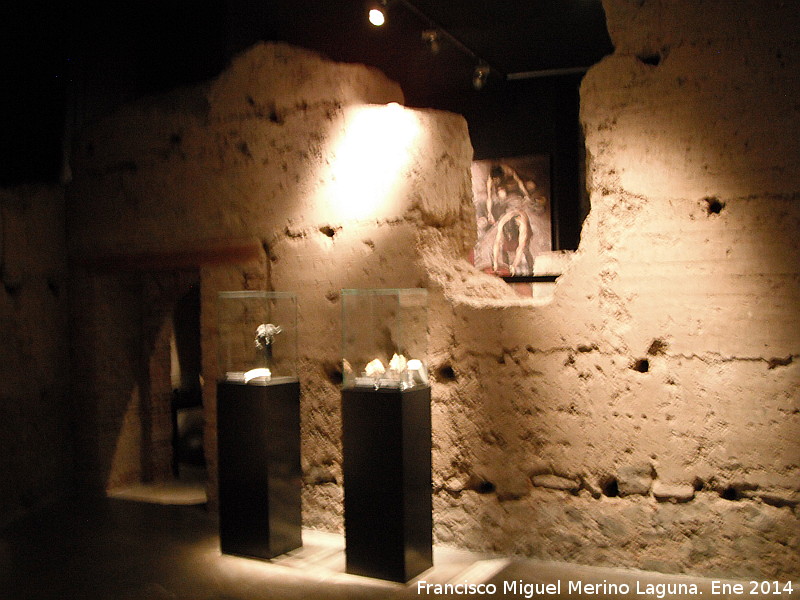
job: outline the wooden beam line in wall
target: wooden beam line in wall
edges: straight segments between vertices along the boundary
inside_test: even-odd
[[[200,248],[177,250],[144,252],[127,254],[123,253],[100,253],[91,256],[85,255],[73,257],[71,261],[74,266],[99,271],[151,271],[185,269],[228,264],[245,264],[264,260],[264,251],[260,242],[253,240],[226,244],[210,243]]]

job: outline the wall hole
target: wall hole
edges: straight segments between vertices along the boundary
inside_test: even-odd
[[[467,483],[464,489],[472,490],[479,494],[490,494],[496,492],[496,487],[494,483],[479,477],[473,475]]]
[[[323,367],[325,374],[329,381],[335,385],[340,385],[343,381],[343,373],[341,367],[339,363],[326,363]]]
[[[705,487],[705,483],[700,477],[696,477],[693,482],[693,487],[696,492],[702,491]]]
[[[484,482],[480,482],[475,491],[480,494],[487,494],[492,493],[496,490],[496,486],[492,482],[486,481],[482,481]]]
[[[737,501],[741,499],[742,495],[740,490],[733,486],[728,486],[720,492],[720,497],[726,500],[733,501]]]
[[[274,107],[270,109],[269,116],[270,117],[268,117],[271,122],[277,124],[283,124],[283,120]]]
[[[448,382],[456,381],[457,377],[455,372],[451,365],[443,365],[436,370],[436,379],[443,382],[447,381]]]
[[[637,360],[632,364],[630,368],[635,371],[642,373],[646,373],[649,372],[650,364],[648,359],[643,358]]]
[[[249,158],[252,158],[252,155],[246,142],[241,142],[237,145],[237,149],[241,152],[240,153]]]
[[[601,480],[599,484],[603,494],[608,497],[618,497],[619,495],[618,480],[614,477],[608,477]]]
[[[325,225],[321,227],[320,226],[319,231],[328,237],[333,238],[337,233],[340,228],[335,228],[328,225]]]
[[[724,207],[725,207],[725,203],[714,197],[709,197],[704,199],[706,205],[707,215],[720,214]]]
[[[637,59],[644,64],[652,66],[659,66],[662,60],[662,57],[660,53],[643,53],[637,55]]]
[[[47,284],[48,288],[54,297],[58,298],[60,295],[61,287],[58,281],[52,278],[47,278]]]
[[[22,288],[22,283],[21,279],[15,278],[7,280],[3,279],[3,285],[6,292],[8,294],[11,296],[17,296]]]

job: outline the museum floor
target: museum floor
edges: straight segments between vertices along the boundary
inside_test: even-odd
[[[705,597],[711,595],[710,580],[617,569],[593,568],[517,559],[483,556],[446,548],[434,548],[434,568],[405,585],[344,574],[343,536],[304,530],[304,548],[268,562],[220,555],[216,518],[202,506],[169,506],[117,499],[76,499],[44,508],[0,531],[0,597],[4,600],[283,600],[299,599],[332,600],[435,598],[483,598],[578,597],[567,592],[568,582],[629,584],[629,594],[594,594],[593,598],[683,598],[688,594],[668,593],[667,588],[651,588],[652,594],[637,594],[637,587],[646,591],[648,584],[695,584]],[[438,594],[435,587],[419,588],[418,579],[430,584],[491,583],[497,586],[495,594]],[[534,593],[534,587],[503,590],[507,584],[555,584],[561,581],[561,593]],[[721,593],[713,598],[735,597]],[[790,597],[800,597],[797,588]]]

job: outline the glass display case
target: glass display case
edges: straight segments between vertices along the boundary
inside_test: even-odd
[[[218,336],[217,429],[218,499],[220,547],[224,554],[268,559],[301,547],[301,501],[302,479],[300,443],[300,386],[297,374],[297,310],[295,294],[285,292],[238,291],[220,293],[218,298],[219,330]]]
[[[342,322],[343,388],[405,389],[428,385],[427,354],[427,290],[419,288],[400,289],[342,289]]]
[[[218,358],[219,380],[234,383],[257,385],[267,385],[297,380],[297,306],[295,294],[288,292],[260,291],[225,291],[218,294]]]
[[[342,436],[346,573],[403,582],[407,582],[432,566],[431,433],[430,389],[427,366],[427,290],[423,289],[342,290],[342,349],[343,353]]]

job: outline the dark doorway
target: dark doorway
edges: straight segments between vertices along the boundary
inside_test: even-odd
[[[173,474],[176,479],[205,480],[204,425],[202,394],[202,375],[200,320],[200,302],[199,285],[194,285],[190,290],[177,300],[172,317],[173,333],[171,346],[172,362],[171,377],[173,388],[172,397],[173,455],[172,466]]]

